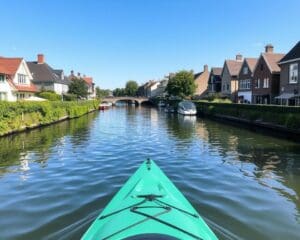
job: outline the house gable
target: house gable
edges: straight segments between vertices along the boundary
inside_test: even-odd
[[[300,40],[285,56],[281,59],[279,65],[282,64],[291,62],[296,61],[300,61]]]
[[[26,80],[25,84],[28,85],[30,85],[32,80],[32,75],[25,61],[24,60],[23,58],[17,69],[12,80],[13,80],[13,83],[18,84],[18,75],[21,74],[26,76]]]

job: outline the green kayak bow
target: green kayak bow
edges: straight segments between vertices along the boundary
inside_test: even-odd
[[[153,239],[182,239],[186,240],[191,239],[200,239],[207,240],[218,239],[215,235],[188,201],[155,163],[153,160],[146,160],[130,178],[114,197],[92,224],[82,238],[82,240],[109,240],[124,239],[128,240]]]

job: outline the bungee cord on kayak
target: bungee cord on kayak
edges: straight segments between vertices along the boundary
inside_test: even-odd
[[[105,208],[97,219],[93,223],[81,239],[88,240],[101,239],[108,240],[131,239],[137,240],[140,239],[157,239],[216,240],[217,238],[198,213],[183,195],[161,170],[153,160],[147,159],[139,168],[128,180]]]
[[[103,239],[108,239],[113,236],[127,229],[143,222],[151,219],[157,221],[161,223],[184,233],[196,239],[202,240],[203,239],[183,229],[172,224],[157,218],[158,216],[169,212],[173,209],[175,209],[181,212],[189,215],[193,217],[198,218],[198,215],[196,214],[191,213],[184,210],[163,202],[157,199],[163,197],[163,195],[147,194],[149,195],[137,195],[138,198],[143,198],[145,199],[140,202],[116,211],[102,216],[98,219],[100,220],[109,217],[126,210],[130,209],[130,212],[137,214],[139,214],[146,217],[145,219],[118,231],[117,233],[113,233],[109,236],[108,236]],[[147,208],[161,208],[166,210],[158,214],[152,215],[150,215],[146,213],[138,211],[138,209],[144,209]],[[140,206],[143,204],[147,202],[152,202],[153,202],[159,205],[155,206]]]

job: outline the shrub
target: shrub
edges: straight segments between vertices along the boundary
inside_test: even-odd
[[[97,109],[99,102],[95,100],[90,101],[70,102],[53,101],[39,102],[0,102],[0,135],[3,135],[12,131],[15,131],[29,126],[36,125],[41,125],[50,123],[59,120],[64,117],[71,118],[78,117],[82,115],[87,113],[92,110]]]
[[[284,126],[290,129],[300,130],[300,107],[285,106],[269,105],[262,105],[240,104],[216,103],[212,102],[198,101],[194,103],[196,103],[198,111],[205,115],[213,115],[217,114],[221,115],[237,117],[243,119],[251,121],[260,121],[274,124]]]
[[[48,100],[51,101],[57,101],[61,100],[61,95],[59,95],[51,91],[43,91],[45,92],[41,92],[37,94],[37,96]]]

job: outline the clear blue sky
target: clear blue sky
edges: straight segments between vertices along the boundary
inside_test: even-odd
[[[45,1],[35,0],[1,0],[1,22],[0,55],[5,56],[18,56],[23,57],[27,60],[36,60],[36,53],[44,53],[49,64],[56,68],[63,68],[67,74],[71,70],[93,76],[96,84],[103,88],[109,88],[124,87],[126,81],[131,79],[141,83],[151,79],[159,79],[169,72],[173,72],[183,69],[192,69],[196,72],[201,71],[205,63],[210,66],[222,66],[225,58],[234,58],[236,53],[241,53],[245,56],[256,57],[262,52],[265,44],[272,43],[276,52],[286,52],[300,39],[299,0],[228,0],[224,1],[218,0],[203,1],[199,0],[80,0],[49,0]]]

